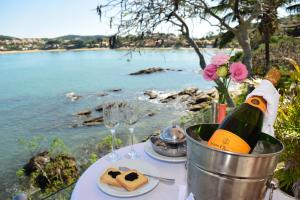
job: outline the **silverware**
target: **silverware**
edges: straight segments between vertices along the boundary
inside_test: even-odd
[[[143,175],[153,178],[158,179],[162,181],[170,182],[174,183],[175,181],[175,179],[161,177],[155,176],[148,174],[143,173]],[[132,170],[127,167],[125,167],[121,166],[117,168],[121,171],[125,171],[125,172],[130,170]]]

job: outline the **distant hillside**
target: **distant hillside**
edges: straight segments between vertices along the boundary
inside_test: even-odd
[[[96,40],[100,39],[104,37],[105,37],[107,36],[99,35],[86,36],[74,35],[67,35],[63,36],[57,37],[54,39],[63,40],[80,40],[85,41]]]
[[[19,39],[19,38],[8,36],[0,35],[0,40],[8,40]]]

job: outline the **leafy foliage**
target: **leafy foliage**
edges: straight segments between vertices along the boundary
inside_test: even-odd
[[[289,74],[291,68],[290,65],[283,57],[287,57],[291,58],[297,62],[299,63],[300,61],[300,39],[295,38],[287,36],[277,36],[271,38],[270,49],[270,66],[272,66],[281,67],[285,72],[286,70]],[[264,65],[265,65],[264,56],[265,49],[264,45],[260,45],[254,52],[253,50],[253,71],[255,75],[259,75],[263,76],[266,72]]]
[[[230,57],[230,62],[235,62],[242,61],[244,54],[242,51],[237,51],[237,53],[236,51],[234,55]]]
[[[89,163],[93,164],[94,163],[100,158],[96,155],[98,154],[92,153],[89,158]]]
[[[228,31],[224,33],[220,36],[220,40],[217,45],[218,45],[219,48],[225,48],[228,43],[232,42],[232,41],[235,37],[234,33],[232,31]]]
[[[32,173],[31,177],[30,177],[35,186],[37,186],[42,189],[45,193],[49,193],[54,192],[76,181],[79,176],[79,174],[78,170],[76,166],[76,162],[74,158],[64,155],[59,155],[53,159],[48,163],[46,165],[43,170],[44,171],[37,171]]]
[[[276,132],[276,136],[285,144],[285,149],[281,156],[281,159],[284,163],[284,167],[279,168],[274,175],[280,180],[280,187],[288,193],[292,194],[292,187],[297,188],[294,190],[294,194],[300,194],[300,188],[295,186],[300,180],[300,122],[299,124],[300,116],[300,93],[299,89],[300,79],[299,80],[300,70],[298,65],[293,59],[286,59],[294,66],[294,70],[290,72],[290,80],[286,83],[281,85],[284,86],[281,91],[283,95],[282,95],[276,123],[275,126]]]
[[[49,152],[52,157],[54,157],[61,154],[69,154],[69,150],[68,149],[64,143],[62,139],[58,138],[54,138],[52,141],[52,143],[50,145]]]
[[[245,102],[248,92],[247,87],[249,87],[245,84],[243,84],[243,86],[242,84],[240,88],[239,86],[239,91],[241,93],[233,97],[236,106],[238,106],[243,103]]]
[[[16,173],[16,176],[20,178],[25,176],[25,172],[24,168],[19,169]]]
[[[112,143],[112,136],[110,135],[108,135],[101,139],[101,140],[97,145],[98,150],[101,151],[111,151]],[[116,148],[119,148],[122,144],[123,143],[121,139],[116,137],[115,140],[115,144]]]
[[[39,151],[41,151],[42,147],[42,142],[46,141],[44,140],[46,139],[42,136],[34,136],[33,138],[29,139],[22,138],[18,139],[18,142],[19,144],[24,146],[26,151],[27,151],[32,155],[33,155]]]
[[[22,139],[21,138],[19,142],[24,145],[26,149],[34,155],[27,164],[16,172],[16,175],[20,178],[20,182],[26,182],[27,186],[26,190],[30,190],[33,188],[39,188],[44,194],[48,194],[56,191],[76,181],[79,176],[79,171],[77,167],[76,160],[68,154],[69,151],[62,140],[58,138],[54,138],[51,142],[48,147],[49,151],[42,151],[42,143],[45,139],[41,136],[35,136],[30,140]]]
[[[197,112],[188,113],[188,114],[181,117],[180,120],[180,126],[183,127],[187,127],[193,125],[204,123],[210,123],[211,121],[211,109],[209,108],[205,109],[203,109]]]
[[[97,154],[93,152],[94,153],[89,154],[88,156],[89,156],[87,160],[86,160],[80,165],[81,171],[82,171],[86,170],[89,166],[96,162],[100,157],[97,155],[99,154]]]

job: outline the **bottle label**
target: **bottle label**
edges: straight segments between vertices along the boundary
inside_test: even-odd
[[[246,103],[259,109],[264,113],[266,110],[267,109],[265,100],[261,97],[257,96],[253,96],[249,98],[246,101]]]
[[[216,130],[208,142],[208,146],[209,146],[223,150],[237,153],[249,153],[251,149],[249,145],[241,138],[233,133],[223,129],[219,129],[217,130]]]

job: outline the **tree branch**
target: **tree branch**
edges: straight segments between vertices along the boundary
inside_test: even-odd
[[[251,13],[249,18],[245,21],[245,23],[250,24],[251,24],[251,21],[258,17],[258,16],[261,11],[261,6],[262,6],[260,2],[261,1],[257,1],[257,2],[253,7],[253,9]]]
[[[200,51],[199,47],[198,46],[195,42],[190,36],[189,29],[187,25],[183,19],[174,12],[171,14],[179,21],[180,21],[185,29],[185,32],[183,32],[184,35],[188,41],[191,46],[193,47],[199,58],[199,62],[202,69],[203,69],[206,67],[206,63],[204,57]],[[229,94],[227,90],[223,90],[225,91],[226,101],[229,107],[234,107],[234,103]],[[223,83],[218,79],[214,81],[218,86],[225,87]]]
[[[183,31],[185,37],[189,43],[194,49],[197,55],[198,55],[200,67],[203,69],[206,67],[206,64],[203,54],[201,53],[199,48],[195,41],[191,38],[189,31],[189,29],[187,25],[183,19],[174,12],[172,14],[183,26],[185,30],[184,33]]]
[[[211,10],[208,6],[205,1],[201,0],[200,1],[203,5],[204,10],[220,22],[220,24],[227,28],[227,29],[233,31],[231,32],[235,32],[235,30],[231,27],[220,17]]]

